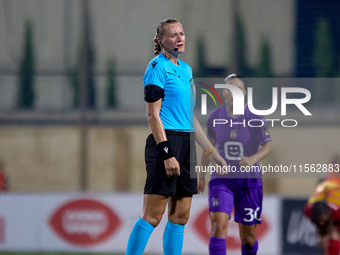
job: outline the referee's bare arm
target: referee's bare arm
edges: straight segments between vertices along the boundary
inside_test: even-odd
[[[162,142],[167,141],[167,137],[164,128],[163,124],[160,117],[160,111],[162,103],[162,99],[159,99],[158,101],[150,103],[146,101],[147,118],[151,128],[152,133],[157,144],[158,144]],[[180,167],[178,162],[176,158],[175,157],[171,157],[171,158],[164,160],[165,167],[167,176],[178,175],[180,175]]]
[[[195,116],[194,117],[195,135],[195,139],[199,145],[200,145],[203,150],[203,151],[207,151],[213,147],[212,143],[209,140],[205,134],[199,122]],[[220,156],[217,150],[213,150],[208,156],[210,161],[212,164],[212,165],[216,167],[218,165],[222,167],[222,168],[225,167],[227,168],[227,164],[225,160]]]
[[[206,171],[200,171],[198,174],[198,193],[201,194],[203,193],[205,186],[205,175]],[[209,166],[210,162],[208,157],[204,156],[204,152],[205,153],[203,150],[201,157],[201,167],[204,167],[202,168]],[[214,139],[209,139],[209,140],[212,144],[214,147],[216,144],[216,140]]]

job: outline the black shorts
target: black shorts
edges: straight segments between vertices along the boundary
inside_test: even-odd
[[[146,182],[144,192],[144,194],[156,194],[168,196],[177,195],[185,197],[189,197],[197,193],[197,180],[195,171],[196,161],[196,157],[195,142],[193,138],[193,133],[185,132],[166,131],[167,139],[176,158],[180,166],[180,176],[175,176],[167,177],[164,162],[152,134],[149,135],[146,141],[145,152],[145,158],[147,174]]]

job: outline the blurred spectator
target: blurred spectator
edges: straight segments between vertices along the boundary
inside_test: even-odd
[[[304,211],[306,216],[316,225],[317,229],[320,239],[320,244],[324,251],[324,254],[331,255],[339,255],[340,251],[340,199],[339,195],[340,189],[340,183],[334,180],[326,179],[317,186],[313,194],[309,199],[305,207]]]
[[[2,162],[0,162],[0,192],[4,191],[8,191],[8,178],[6,174],[5,167],[4,163]]]
[[[328,171],[323,179],[321,179],[313,194],[309,199],[305,207],[305,215],[316,225],[320,240],[320,244],[323,249],[325,254],[330,255],[338,255],[340,252],[340,180],[340,154],[335,154],[332,158],[328,167]]]

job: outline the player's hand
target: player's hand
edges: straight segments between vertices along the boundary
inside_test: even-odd
[[[198,194],[203,194],[204,189],[205,185],[205,178],[199,178],[198,180],[198,184],[197,188]]]
[[[226,161],[221,157],[217,151],[218,150],[214,150],[213,152],[208,155],[210,156],[208,156],[211,163],[215,168],[216,169],[216,173],[221,174],[219,175],[224,175],[228,173],[228,169]]]
[[[170,177],[174,175],[180,175],[180,167],[178,162],[176,158],[175,157],[171,157],[171,158],[164,160],[164,163],[167,176]]]
[[[257,162],[253,162],[252,158],[251,157],[247,157],[240,155],[241,159],[241,161],[239,163],[240,166],[247,167],[251,167]]]

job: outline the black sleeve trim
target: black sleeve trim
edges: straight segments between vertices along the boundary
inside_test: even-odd
[[[144,100],[147,102],[152,103],[157,101],[162,98],[164,98],[164,89],[161,88],[161,87],[154,85],[146,85],[144,89]]]

